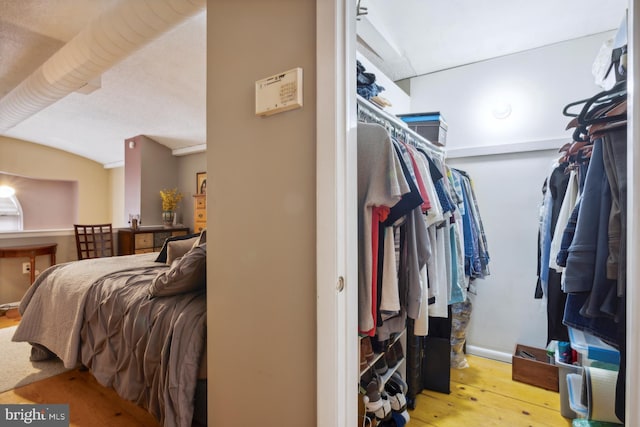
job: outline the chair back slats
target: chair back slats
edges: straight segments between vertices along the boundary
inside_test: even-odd
[[[105,257],[109,257],[114,255],[113,243],[112,224],[100,224],[84,225],[74,224],[78,260]]]

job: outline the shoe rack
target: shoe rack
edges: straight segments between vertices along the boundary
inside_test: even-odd
[[[375,416],[366,413],[366,409],[362,399],[366,392],[366,382],[376,374],[384,387],[395,372],[399,372],[403,379],[406,377],[406,369],[404,365],[406,352],[405,335],[404,330],[392,337],[380,352],[371,351],[367,358],[367,348],[371,348],[362,341],[370,338],[366,337],[360,337],[360,375],[358,415],[358,426],[375,427],[379,425],[379,421]],[[371,423],[364,423],[365,415],[371,419]]]
[[[402,331],[391,339],[386,347],[386,350],[400,348],[401,350],[401,355],[399,358],[396,354],[395,360],[397,361],[391,366],[387,366],[385,373],[378,372],[385,383],[391,375],[399,369],[405,359],[404,354],[404,347],[401,339],[405,336],[405,331]],[[374,353],[373,357],[367,360],[367,366],[360,369],[360,378],[362,379],[365,374],[371,369],[375,369],[376,365],[381,366],[381,361],[389,361],[387,351],[382,352]],[[360,337],[360,340],[364,339],[366,337]],[[360,348],[362,352],[362,344]],[[362,360],[362,354],[360,359]]]

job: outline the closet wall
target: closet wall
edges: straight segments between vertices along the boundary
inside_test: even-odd
[[[447,150],[448,165],[466,170],[474,179],[489,245],[491,276],[477,282],[477,295],[473,297],[474,309],[468,335],[468,351],[508,360],[517,342],[540,347],[546,345],[546,317],[543,303],[533,298],[536,281],[537,222],[538,208],[542,199],[542,184],[559,147],[571,137],[565,129],[567,118],[562,115],[562,108],[572,100],[581,99],[597,91],[590,69],[602,43],[615,32],[591,36],[411,79],[411,112],[441,111],[448,123]],[[492,116],[492,109],[497,102],[509,102],[513,111],[507,119],[499,120]]]
[[[612,31],[548,46],[410,79],[411,112],[441,111],[449,125],[447,143],[448,157],[459,155],[454,150],[467,147],[481,147],[542,141],[571,135],[565,129],[568,120],[562,114],[563,107],[572,100],[583,99],[598,90],[590,69],[603,42],[614,35]],[[501,103],[509,103],[513,111],[507,119],[496,119],[492,114],[492,110]]]

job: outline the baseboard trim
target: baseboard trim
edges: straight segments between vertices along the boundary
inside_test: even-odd
[[[477,356],[491,359],[508,363],[512,363],[512,354],[475,346],[467,345],[466,348],[466,353]]]

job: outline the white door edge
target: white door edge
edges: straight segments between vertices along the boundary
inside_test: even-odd
[[[636,262],[640,251],[640,169],[640,147],[636,144],[640,139],[640,91],[635,86],[640,80],[640,53],[637,49],[640,45],[640,29],[636,26],[640,25],[640,9],[634,1],[629,1],[628,18],[628,62],[629,66],[628,81],[628,133],[627,140],[628,154],[627,163],[628,169],[627,182],[628,199],[627,214],[627,290],[626,318],[627,322],[626,335],[626,358],[625,425],[630,426],[640,426],[640,406],[636,405],[640,397],[640,366],[637,362],[640,355],[640,340],[636,328],[640,323],[640,292],[637,285],[640,281],[640,263]]]
[[[317,407],[316,426],[355,426],[357,421],[358,374],[357,303],[357,173],[356,156],[355,13],[355,4],[344,0],[317,1],[317,54],[316,77],[317,117],[316,122],[317,142],[317,206],[316,210],[317,232]],[[338,283],[341,277],[345,287],[340,292]]]

